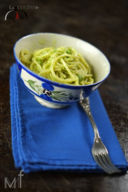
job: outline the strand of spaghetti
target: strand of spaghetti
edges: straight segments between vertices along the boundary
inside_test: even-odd
[[[79,83],[78,82],[78,78],[74,73],[74,76],[71,70],[70,70],[68,66],[62,58],[61,57],[61,61],[69,74],[71,77],[72,78],[75,80],[75,84],[78,85]]]
[[[40,72],[42,69],[40,65],[36,60],[36,58],[33,58],[32,61],[33,64],[36,64],[36,66]]]
[[[63,65],[71,77],[74,78],[74,76],[70,69],[69,69],[67,65],[63,59],[62,57],[61,59],[60,59]]]
[[[50,68],[52,76],[55,81],[59,81],[61,83],[69,83],[74,81],[74,80],[70,78],[66,79],[63,79],[57,76],[55,73],[54,69],[55,61],[51,64],[51,67]]]
[[[68,67],[66,63],[65,63],[63,59],[65,55],[61,55],[63,56],[58,56],[60,57],[56,58],[56,63],[59,59],[60,60],[67,72],[70,76],[71,78],[75,80],[75,76],[73,75],[71,71]],[[61,77],[61,74],[60,75]]]

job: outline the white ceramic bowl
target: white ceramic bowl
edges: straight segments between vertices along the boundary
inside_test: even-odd
[[[60,108],[73,103],[74,102],[78,102],[80,99],[80,93],[82,89],[85,97],[89,96],[108,76],[110,72],[110,64],[108,60],[104,54],[98,49],[94,46],[87,42],[80,39],[74,37],[61,34],[51,33],[37,33],[35,34],[28,35],[26,36],[21,38],[15,43],[14,48],[14,56],[20,72],[20,76],[28,90],[33,94],[35,98],[39,103],[52,108]],[[91,84],[92,85],[76,86],[68,85],[55,82],[44,78],[36,74],[27,68],[19,59],[19,53],[21,49],[27,49],[32,51],[38,49],[40,49],[46,47],[50,47],[52,46],[57,47],[66,46],[75,48],[88,62],[92,67],[95,75],[95,83]]]

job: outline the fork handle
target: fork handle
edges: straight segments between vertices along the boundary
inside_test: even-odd
[[[85,102],[84,101],[83,99],[81,103],[80,101],[80,104],[86,113],[90,121],[94,131],[94,139],[97,140],[100,138],[99,132],[93,117],[90,109],[90,105]]]

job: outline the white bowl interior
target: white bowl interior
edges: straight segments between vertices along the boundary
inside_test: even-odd
[[[110,70],[110,66],[109,62],[103,53],[98,49],[94,46],[87,42],[70,36],[52,33],[36,33],[38,34],[29,35],[23,38],[22,38],[18,41],[17,42],[15,46],[15,52],[17,57],[19,58],[19,53],[21,49],[27,49],[31,51],[38,49],[40,49],[46,47],[57,47],[66,46],[75,48],[88,62],[92,67],[95,75],[95,78],[96,82],[101,81],[109,74]]]

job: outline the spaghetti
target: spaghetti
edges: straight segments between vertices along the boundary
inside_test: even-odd
[[[82,56],[74,49],[70,47],[61,47],[57,48],[50,47],[37,50],[32,53],[31,53],[27,50],[21,50],[19,56],[20,59],[22,63],[26,65],[29,69],[41,76],[50,80],[65,84],[76,85],[88,85],[94,83],[94,78],[91,67],[90,66]]]

